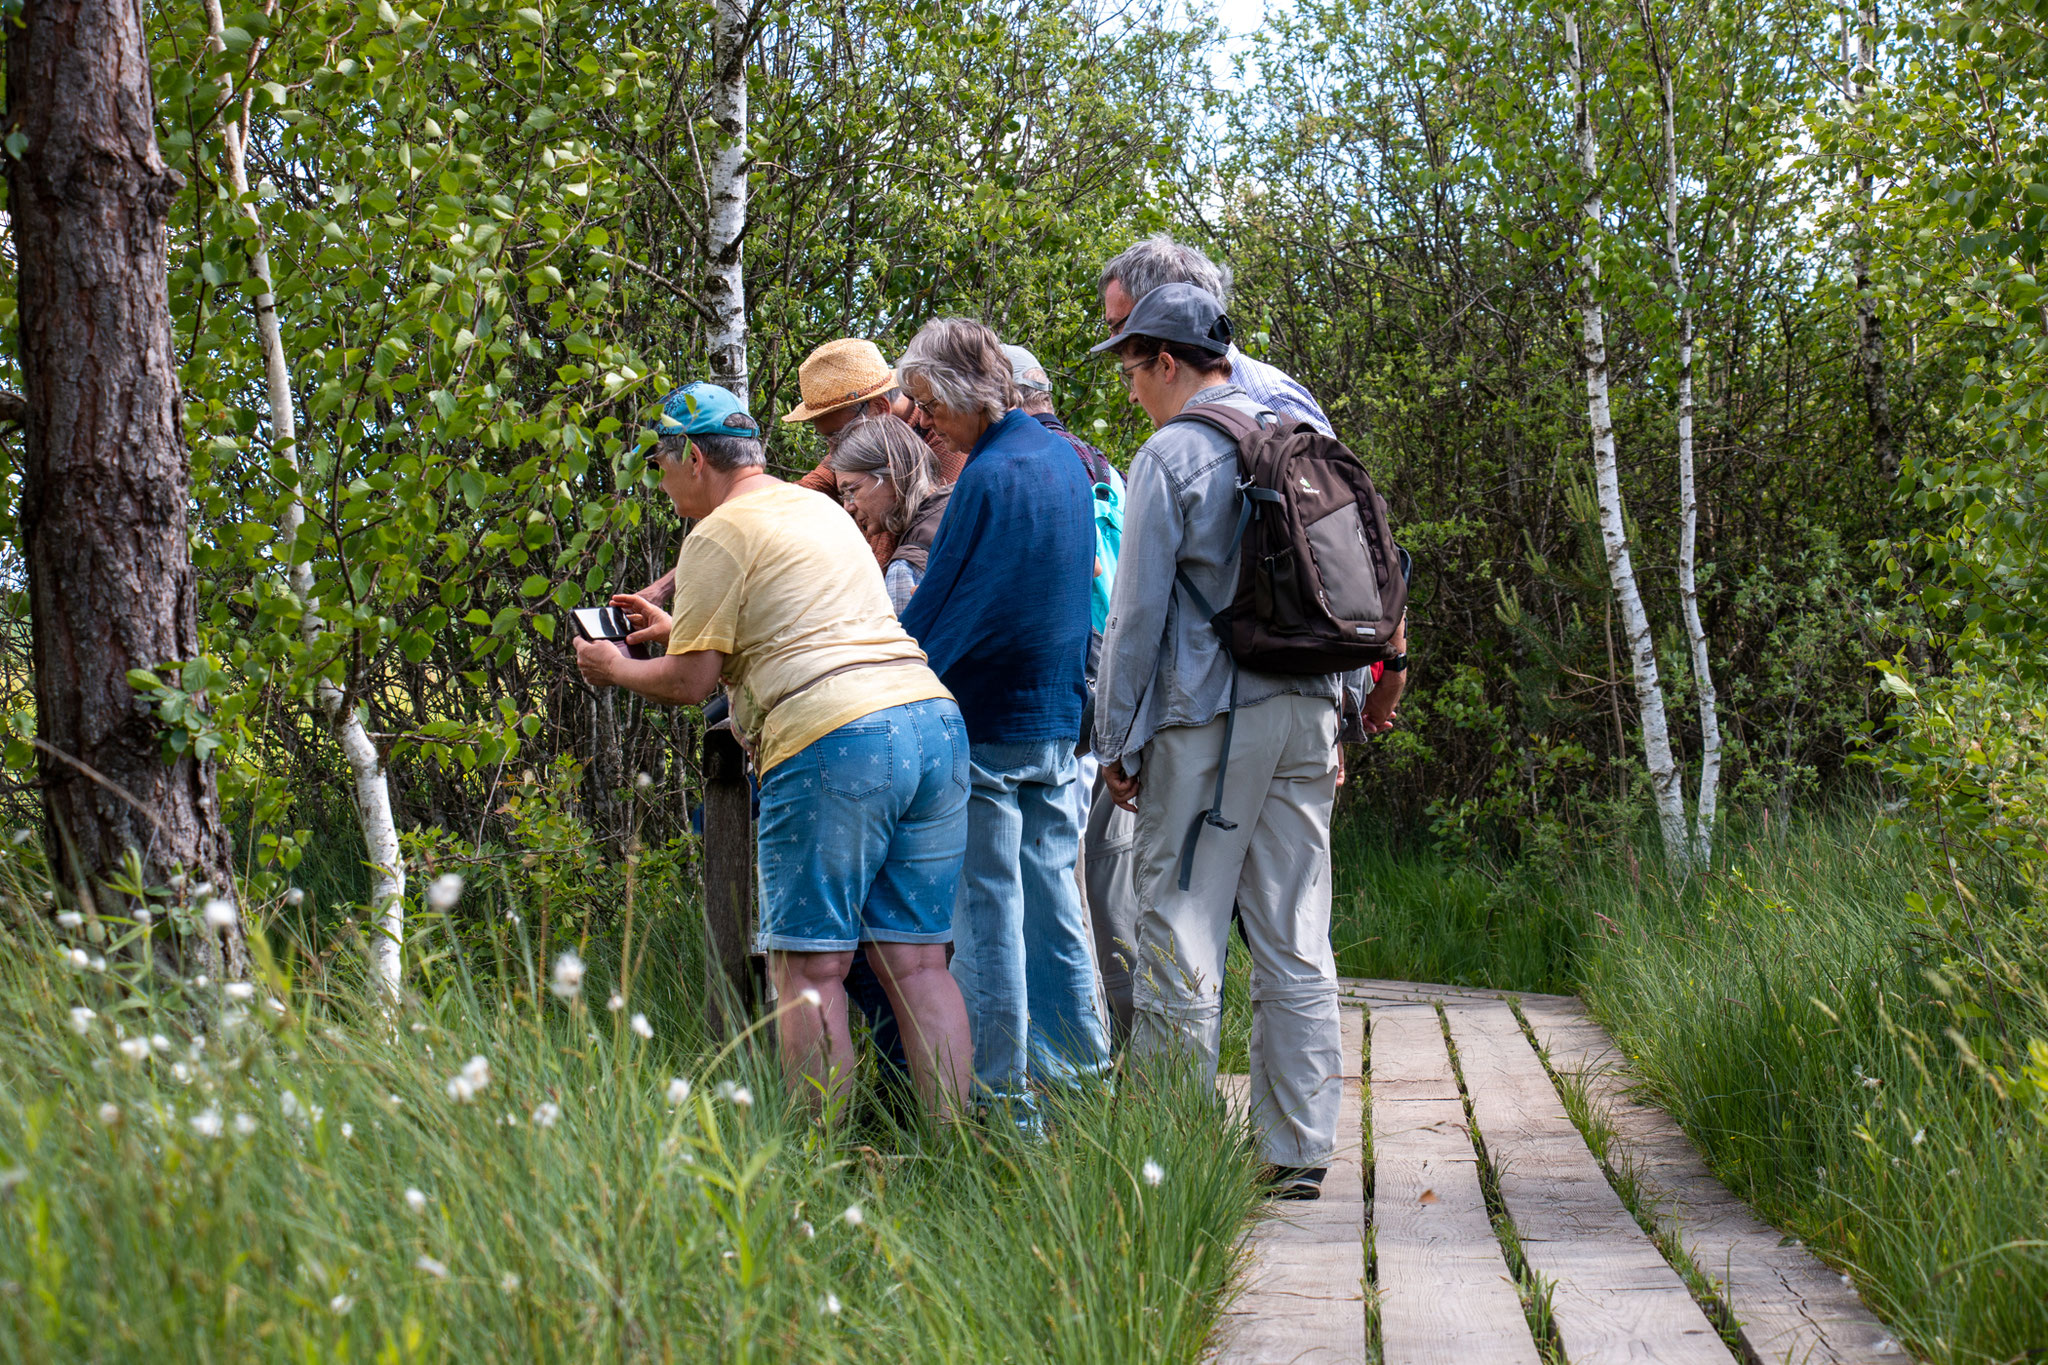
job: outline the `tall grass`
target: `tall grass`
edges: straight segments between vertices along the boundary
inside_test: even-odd
[[[1908,909],[1922,852],[1871,814],[1815,817],[1774,838],[1732,839],[1715,870],[1678,882],[1659,873],[1653,855],[1592,857],[1568,873],[1446,867],[1425,857],[1396,861],[1365,849],[1339,876],[1359,888],[1338,935],[1374,974],[1538,990],[1579,990],[1629,1055],[1651,1091],[1697,1141],[1713,1169],[1764,1216],[1843,1267],[1908,1346],[1931,1361],[1971,1363],[2041,1358],[2048,1349],[2048,1090],[2023,1075],[2002,1077],[1957,1045],[1981,1010],[1947,990],[1943,943]],[[2048,999],[2048,981],[2017,985]],[[2043,1046],[2039,1081],[2048,1082],[2048,1046]]]
[[[1178,1070],[1119,1078],[1119,1087],[1050,1097],[1050,1139],[1033,1144],[1003,1129],[896,1127],[882,1106],[858,1103],[817,1124],[785,1104],[761,1035],[716,1050],[701,1038],[689,992],[657,964],[614,1012],[596,966],[573,1001],[524,988],[525,970],[497,975],[448,942],[426,945],[415,998],[389,1016],[342,984],[274,969],[246,1000],[205,985],[65,965],[64,947],[14,896],[0,946],[0,1208],[0,1358],[32,1360],[418,1360],[1195,1361],[1217,1316],[1256,1191],[1253,1162],[1211,1092]],[[676,932],[659,920],[646,934],[661,964]]]

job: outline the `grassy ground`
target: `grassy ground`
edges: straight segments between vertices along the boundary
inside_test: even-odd
[[[1217,1315],[1254,1193],[1254,1167],[1211,1094],[1179,1074],[1121,1077],[1118,1089],[1054,1099],[1050,1141],[1033,1145],[1005,1132],[897,1127],[870,1098],[821,1127],[788,1110],[759,1048],[710,1049],[676,980],[651,967],[615,1013],[597,965],[576,1000],[494,984],[442,938],[421,943],[420,997],[388,1017],[341,985],[273,976],[249,998],[64,965],[62,945],[11,907],[0,922],[0,1169],[0,1359],[417,1360],[1194,1361]],[[650,962],[670,958],[657,925]]]
[[[1339,874],[1337,940],[1345,973],[1582,993],[1721,1177],[1773,1221],[1851,1271],[1867,1299],[1915,1351],[1936,1362],[1985,1362],[2048,1358],[2048,1097],[2048,1044],[2038,1055],[2039,1083],[1974,1066],[1946,1032],[1972,1014],[1930,982],[1944,955],[1907,908],[1919,858],[1873,818],[1841,816],[1804,823],[1783,840],[1731,841],[1716,870],[1675,886],[1657,874],[1652,857],[1595,859],[1559,875],[1447,866],[1427,857],[1396,858],[1368,846],[1355,828]]]

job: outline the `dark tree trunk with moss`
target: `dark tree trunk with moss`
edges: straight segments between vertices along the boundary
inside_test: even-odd
[[[19,273],[20,351],[26,412],[21,521],[33,617],[35,692],[50,839],[62,882],[102,915],[126,912],[108,886],[133,849],[152,884],[184,872],[187,888],[211,882],[211,896],[236,901],[212,766],[187,756],[165,763],[158,723],[127,681],[127,673],[198,654],[194,572],[188,547],[188,453],[181,432],[167,293],[166,213],[181,184],[158,151],[143,16],[138,0],[28,0],[6,34],[8,184]],[[161,960],[182,970],[240,973],[247,958],[241,927],[209,928],[195,906],[157,931]]]

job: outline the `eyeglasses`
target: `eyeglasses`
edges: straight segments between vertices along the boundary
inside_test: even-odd
[[[1119,373],[1127,393],[1132,391],[1135,373],[1148,368],[1155,364],[1160,357],[1156,355],[1131,365],[1119,365]]]
[[[1127,312],[1120,316],[1106,318],[1111,335],[1118,335],[1122,333],[1128,321],[1129,313]]]

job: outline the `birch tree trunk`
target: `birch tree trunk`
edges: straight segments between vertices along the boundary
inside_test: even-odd
[[[78,895],[81,911],[128,914],[142,907],[99,903],[109,878],[138,856],[144,883],[195,888],[192,900],[238,902],[213,767],[188,753],[166,763],[159,723],[128,681],[128,673],[199,656],[195,578],[188,541],[189,454],[182,430],[168,300],[166,217],[183,180],[160,157],[142,5],[133,0],[31,0],[11,17],[5,45],[8,212],[18,276],[24,431],[20,516],[32,617],[34,688],[40,771],[57,875]],[[167,970],[237,976],[247,972],[247,947],[240,915],[217,916],[180,909],[177,929],[151,935],[156,962]]]
[[[306,517],[290,370],[282,339],[260,215],[251,196],[246,169],[246,145],[250,133],[253,90],[229,91],[222,119],[228,178],[239,208],[257,229],[251,238],[250,271],[261,285],[254,304],[264,360],[274,449],[290,468],[291,494],[280,520],[276,553],[288,567],[288,582],[302,609],[301,634],[311,646],[325,627],[313,605],[314,577],[310,560],[296,553],[296,540]],[[317,702],[346,759],[354,781],[359,822],[372,875],[371,901],[375,920],[371,950],[371,974],[387,997],[397,996],[402,973],[404,868],[386,770],[357,710],[346,707],[346,690],[324,676],[314,686]],[[223,51],[223,13],[219,0],[206,0],[211,42]]]
[[[747,55],[751,39],[751,18],[744,0],[714,0],[712,44],[714,71],[712,115],[721,135],[709,168],[710,215],[704,301],[712,317],[706,341],[713,381],[735,393],[743,405],[750,403],[747,345],[748,336],[742,264],[748,205],[748,120]]]
[[[1603,309],[1597,294],[1602,203],[1598,190],[1598,156],[1588,103],[1581,36],[1575,17],[1567,13],[1564,21],[1570,46],[1579,157],[1588,190],[1583,248],[1582,353],[1595,458],[1599,519],[1613,593],[1620,608],[1637,695],[1644,750],[1667,857],[1678,867],[1688,866],[1688,844],[1682,787],[1674,762],[1652,635],[1633,569],[1620,488],[1609,397]]]
[[[1852,260],[1858,321],[1857,368],[1871,428],[1873,456],[1884,478],[1895,483],[1900,473],[1900,451],[1891,413],[1882,326],[1871,281],[1871,260],[1868,236],[1872,226],[1874,202],[1874,174],[1866,165],[1857,175],[1857,198],[1861,209],[1859,231],[1862,235]],[[1852,66],[1843,82],[1843,94],[1852,119],[1876,80],[1876,33],[1879,17],[1875,0],[1861,0],[1856,11],[1857,30],[1852,41],[1844,42],[1844,64]]]
[[[1679,336],[1679,366],[1677,404],[1677,451],[1681,515],[1678,572],[1682,608],[1698,702],[1702,742],[1700,775],[1692,829],[1692,855],[1701,865],[1710,861],[1717,813],[1718,784],[1722,746],[1708,641],[1700,615],[1696,574],[1698,506],[1695,477],[1693,427],[1693,312],[1680,249],[1677,158],[1675,132],[1675,86],[1670,64],[1654,30],[1647,0],[1641,8],[1646,39],[1660,82],[1665,187],[1664,204],[1665,247],[1677,309]]]

